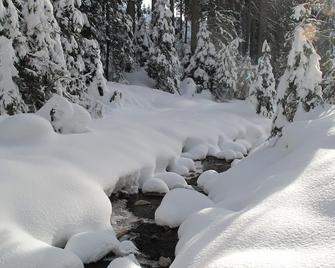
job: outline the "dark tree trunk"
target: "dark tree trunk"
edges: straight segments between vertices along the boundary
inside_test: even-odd
[[[170,0],[170,9],[172,13],[172,22],[175,27],[175,2],[174,0]]]
[[[201,10],[199,0],[191,0],[190,6],[191,16],[191,49],[192,53],[194,53],[196,49],[197,43],[197,35],[199,31],[199,21],[201,17]]]
[[[136,9],[135,0],[128,0],[127,8],[127,12],[130,16],[132,19],[132,27],[133,33],[135,33],[136,27]]]
[[[111,9],[110,1],[106,1],[108,2],[104,5],[104,12],[106,15],[106,52],[105,73],[105,77],[109,82],[109,68],[110,50],[110,41],[109,37],[110,33],[110,24],[109,26],[110,20],[110,7]]]

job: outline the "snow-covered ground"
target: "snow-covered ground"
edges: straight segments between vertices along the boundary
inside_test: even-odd
[[[211,174],[206,175],[211,181],[207,188],[211,200],[215,202],[215,206],[197,212],[186,219],[179,229],[179,241],[176,251],[177,257],[171,267],[208,267],[215,268],[232,267],[236,268],[241,267],[300,267],[334,267],[335,259],[335,170],[334,166],[335,156],[335,110],[332,108],[326,112],[319,114],[315,120],[298,121],[285,127],[283,135],[277,142],[271,141],[227,172],[218,176]],[[199,184],[204,184],[202,178]]]
[[[239,101],[222,104],[215,103],[203,97],[188,98],[174,96],[142,86],[109,84],[111,90],[118,89],[122,94],[121,100],[114,103],[103,119],[90,121],[85,113],[77,107],[67,107],[71,118],[82,117],[81,126],[69,126],[70,119],[58,120],[54,128],[62,128],[62,122],[66,123],[64,127],[73,134],[57,134],[47,120],[38,115],[19,115],[12,117],[0,117],[0,267],[12,268],[55,267],[83,267],[83,262],[94,261],[110,250],[121,256],[133,252],[132,247],[126,249],[116,238],[110,224],[112,209],[108,196],[111,192],[122,189],[129,191],[136,191],[150,178],[159,178],[173,188],[183,182],[175,176],[163,176],[161,172],[172,171],[184,175],[195,166],[189,158],[197,159],[209,155],[219,155],[224,157],[228,150],[240,156],[244,151],[256,146],[268,136],[270,122],[255,115],[251,106]],[[175,267],[184,267],[187,254],[191,254],[195,248],[199,251],[206,249],[206,245],[194,242],[191,246],[183,246],[184,253],[179,252]],[[244,203],[250,200],[250,204],[255,204],[251,195],[243,188],[238,196],[244,195],[245,201],[235,202],[237,195],[225,202],[232,209],[243,208]],[[248,188],[256,184],[261,178],[252,183],[253,179],[251,171],[248,175]],[[211,189],[210,194],[216,202],[221,201],[217,192]],[[61,118],[63,113],[56,113],[56,119]],[[40,115],[45,116],[45,112],[41,111]],[[228,198],[224,189],[224,198]],[[239,166],[247,165],[247,161]]]

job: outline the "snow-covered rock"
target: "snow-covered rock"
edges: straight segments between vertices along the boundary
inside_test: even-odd
[[[174,189],[167,194],[163,199],[161,204],[158,208],[155,213],[155,220],[158,225],[165,225],[171,227],[171,228],[178,227],[189,215],[202,209],[214,206],[214,203],[206,196],[196,191],[187,189]]]
[[[116,259],[111,262],[107,268],[138,268],[142,267],[138,264],[134,255],[129,255],[131,256],[121,257]]]
[[[98,261],[108,253],[114,251],[118,248],[120,243],[117,239],[113,230],[112,229],[108,230],[95,232],[86,232],[77,234],[71,237],[67,243],[65,249],[72,252],[76,255],[81,259],[83,263],[90,263]]]
[[[145,195],[147,193],[151,193],[166,194],[168,191],[169,193],[169,188],[167,184],[162,180],[158,178],[151,178],[147,180],[146,180],[143,185],[142,187],[142,191]]]
[[[87,110],[77,104],[70,103],[68,100],[63,97],[58,95],[54,95],[36,114],[44,118],[50,122],[56,132],[65,134],[72,133],[80,133],[87,132],[87,127],[91,120],[91,117]]]
[[[187,188],[188,186],[188,185],[185,179],[181,176],[175,173],[171,172],[163,172],[165,173],[161,173],[155,174],[155,177],[160,179],[165,182],[169,189],[171,190],[177,188]]]
[[[195,170],[195,165],[193,160],[188,158],[180,157],[172,162],[168,167],[168,171],[176,173],[182,176],[186,176],[190,174],[188,173]]]
[[[197,185],[204,190],[204,192],[208,193],[209,188],[211,183],[213,183],[219,177],[219,173],[214,170],[208,170],[204,172],[199,176],[199,177],[197,181]]]

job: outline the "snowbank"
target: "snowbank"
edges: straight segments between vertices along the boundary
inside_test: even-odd
[[[179,231],[180,239],[177,249],[177,257],[171,267],[211,267],[215,268],[264,267],[300,267],[333,267],[335,262],[335,226],[334,222],[335,208],[334,198],[335,194],[335,169],[334,165],[335,157],[335,126],[335,111],[331,110],[312,121],[299,121],[285,127],[283,135],[277,142],[271,141],[268,145],[261,148],[227,172],[220,175],[208,188],[210,198],[216,203],[215,213],[210,209],[199,212],[189,217],[182,225]]]
[[[115,84],[109,84],[112,89],[122,92],[122,105],[116,109],[110,109],[108,115],[100,120],[83,120],[82,129],[90,128],[89,132],[71,135],[72,130],[66,131],[69,135],[56,134],[47,120],[38,115],[20,115],[12,117],[0,117],[0,267],[82,267],[82,261],[88,262],[112,248],[115,241],[111,235],[108,241],[99,239],[99,233],[110,229],[111,205],[107,195],[116,189],[135,191],[143,178],[152,178],[155,174],[166,171],[168,167],[174,170],[182,166],[192,170],[192,161],[178,161],[182,153],[198,145],[189,141],[199,141],[204,148],[214,147],[219,149],[219,137],[224,135],[228,140],[245,139],[255,147],[267,136],[269,121],[256,116],[249,107],[240,102],[225,104],[217,104],[205,99],[187,99],[144,87]],[[62,124],[66,122],[81,121],[72,118],[76,108],[68,106],[63,100],[57,100],[47,109],[45,115],[50,117],[50,107],[61,107],[56,114]],[[95,233],[88,239],[87,248],[78,246],[76,234]],[[93,247],[98,244],[97,251],[85,250]],[[67,245],[67,250],[57,248]],[[59,101],[65,105],[58,106]],[[62,110],[63,116],[58,117]],[[183,147],[188,143],[188,149]]]

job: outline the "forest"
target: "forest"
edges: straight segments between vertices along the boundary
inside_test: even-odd
[[[0,268],[208,268],[333,268],[335,261],[335,138],[335,0],[0,0]]]

